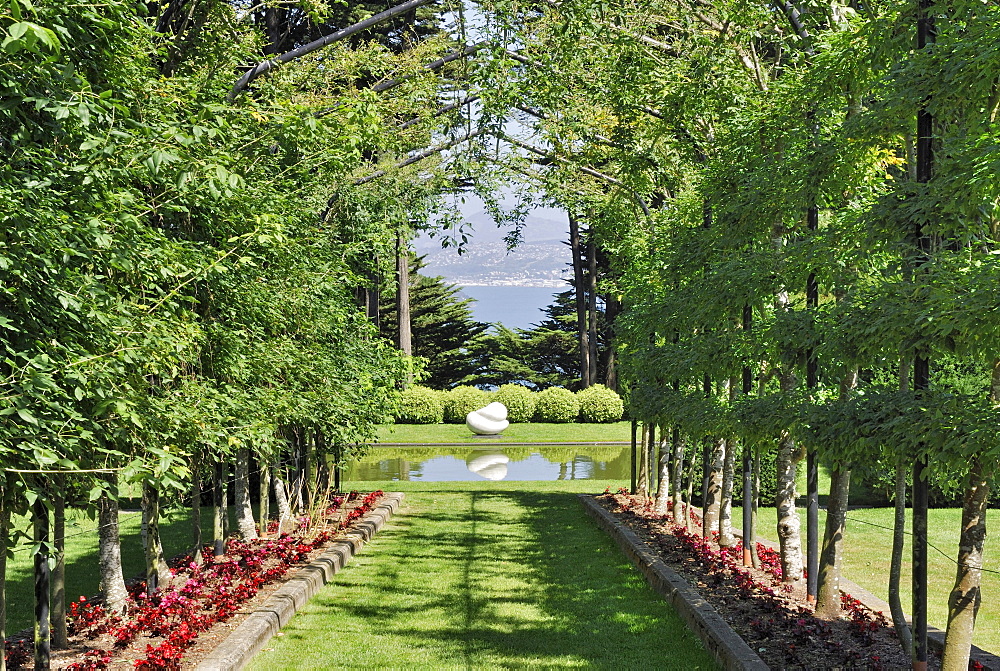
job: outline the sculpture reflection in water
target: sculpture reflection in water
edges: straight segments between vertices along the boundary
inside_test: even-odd
[[[469,471],[489,480],[498,481],[507,477],[509,458],[501,449],[478,449],[469,454],[466,460]]]

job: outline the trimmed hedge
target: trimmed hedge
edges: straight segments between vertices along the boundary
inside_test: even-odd
[[[458,386],[447,392],[447,398],[444,409],[444,421],[448,423],[463,424],[469,412],[481,409],[490,403],[492,399],[490,393],[471,386]]]
[[[582,422],[597,423],[608,423],[621,420],[624,410],[624,405],[620,396],[614,391],[603,385],[597,384],[580,391],[576,394],[580,404],[580,418]]]
[[[530,389],[518,384],[504,384],[495,393],[494,400],[504,404],[508,411],[508,421],[512,423],[523,423],[530,422],[534,415],[536,403],[536,396]]]
[[[560,387],[551,387],[541,391],[536,394],[535,420],[540,422],[561,423],[566,423],[575,421],[579,413],[580,405],[576,395],[567,389]]]
[[[444,418],[444,401],[441,392],[426,387],[414,386],[402,391],[399,411],[396,419],[397,423],[406,424],[434,424],[441,423]]]

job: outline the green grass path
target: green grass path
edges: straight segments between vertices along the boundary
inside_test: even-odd
[[[551,667],[716,669],[716,665],[666,602],[652,591],[615,545],[587,517],[572,490],[594,491],[595,480],[545,483],[392,483],[394,489],[408,489],[402,510],[351,563],[329,583],[255,659],[250,669],[299,668],[498,668]]]

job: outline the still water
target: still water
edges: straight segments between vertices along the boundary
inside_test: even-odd
[[[467,447],[372,447],[367,454],[350,465],[345,476],[350,480],[410,480],[414,481],[529,480],[629,479],[630,467],[629,446],[558,445],[551,446]]]

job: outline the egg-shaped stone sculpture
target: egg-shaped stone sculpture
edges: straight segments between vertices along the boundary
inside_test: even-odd
[[[466,424],[470,431],[479,435],[489,435],[498,434],[509,426],[507,419],[507,409],[502,403],[494,402],[481,409],[471,412],[467,415]]]

